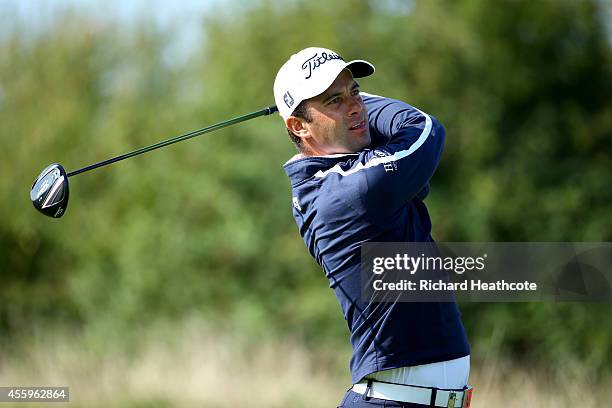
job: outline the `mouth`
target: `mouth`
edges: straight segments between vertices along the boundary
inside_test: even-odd
[[[366,125],[366,121],[364,120],[363,120],[359,122],[350,127],[349,128],[350,131],[360,131],[365,129]]]

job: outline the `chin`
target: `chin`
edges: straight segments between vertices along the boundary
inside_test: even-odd
[[[364,136],[360,144],[356,151],[358,151],[362,150],[367,147],[371,144],[371,138],[369,134],[365,135]]]

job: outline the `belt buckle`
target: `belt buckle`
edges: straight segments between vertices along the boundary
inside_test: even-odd
[[[454,392],[449,392],[449,397],[447,405],[447,408],[454,408],[457,394]]]
[[[471,386],[466,386],[466,388],[464,391],[463,401],[462,408],[468,408],[470,407],[473,391],[473,387]]]

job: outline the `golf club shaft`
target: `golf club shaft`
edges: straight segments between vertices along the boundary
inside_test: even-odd
[[[238,123],[252,119],[261,116],[269,115],[279,110],[275,106],[272,106],[253,112],[222,122],[169,139],[163,141],[131,152],[108,159],[82,168],[66,174],[66,176],[69,177],[107,165],[157,149],[210,132]]]

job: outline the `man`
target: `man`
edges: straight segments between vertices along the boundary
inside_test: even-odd
[[[439,162],[445,137],[444,129],[436,119],[403,102],[363,93],[354,79],[374,74],[374,65],[362,60],[346,62],[336,53],[328,49],[311,47],[294,54],[279,70],[274,83],[275,101],[291,138],[300,152],[283,166],[292,183],[293,216],[310,253],[322,267],[339,301],[350,331],[353,350],[350,366],[353,384],[341,403],[341,407],[373,407],[462,406],[463,402],[469,403],[471,392],[464,392],[469,374],[469,347],[456,303],[363,302],[361,298],[360,267],[360,247],[364,242],[432,242],[430,218],[423,201],[428,192],[428,183]]]

